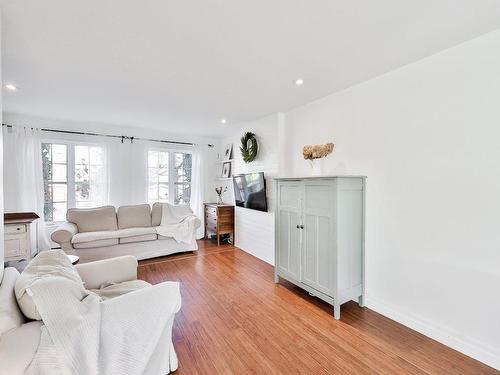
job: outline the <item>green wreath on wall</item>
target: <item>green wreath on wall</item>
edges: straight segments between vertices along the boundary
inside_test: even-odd
[[[244,161],[248,163],[252,162],[256,157],[258,152],[258,145],[256,137],[254,133],[250,132],[246,132],[241,139],[240,151]]]

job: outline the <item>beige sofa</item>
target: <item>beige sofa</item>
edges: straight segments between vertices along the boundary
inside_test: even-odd
[[[24,374],[36,353],[40,342],[42,321],[31,321],[24,316],[16,300],[14,290],[16,281],[20,273],[13,267],[4,269],[3,279],[0,268],[0,374],[11,375],[20,375]],[[76,268],[82,279],[86,288],[96,291],[102,284],[112,284],[113,287],[123,285],[132,284],[137,289],[149,287],[149,283],[137,279],[137,260],[133,257],[127,256],[79,265]],[[144,373],[149,375],[158,374],[166,374],[177,369],[177,359],[172,342],[172,326],[175,315],[171,315],[169,324],[163,332],[160,340],[160,344],[156,347]],[[172,304],[180,304],[180,292],[175,300],[171,300]],[[128,291],[121,287],[122,294]],[[113,297],[120,298],[117,293]]]
[[[67,212],[67,221],[58,227],[51,235],[51,239],[58,244],[68,254],[79,255],[81,263],[102,259],[110,258],[125,255],[134,255],[138,260],[152,258],[181,252],[194,251],[198,249],[194,235],[191,243],[179,243],[172,238],[157,235],[155,227],[160,226],[162,214],[162,207],[161,203],[156,203],[151,207],[147,204],[127,206],[121,206],[116,211],[114,206],[109,206],[87,209],[70,208]],[[202,224],[198,221],[197,226]]]

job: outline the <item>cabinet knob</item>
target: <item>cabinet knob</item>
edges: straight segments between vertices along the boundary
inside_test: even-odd
[[[304,229],[304,226],[302,225],[300,225],[300,229]]]
[[[301,227],[298,225],[296,225],[296,228],[299,229]]]

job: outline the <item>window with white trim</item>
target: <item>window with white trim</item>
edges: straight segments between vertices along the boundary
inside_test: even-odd
[[[43,177],[44,185],[44,216],[46,222],[60,222],[65,220],[67,209],[71,207],[83,208],[100,206],[106,203],[106,178],[104,158],[105,152],[103,147],[95,145],[66,143],[62,142],[42,142]]]
[[[191,188],[192,154],[188,152],[169,150],[161,150],[153,149],[148,151],[148,201],[151,205],[156,202],[167,202],[173,204],[189,204],[190,200]]]

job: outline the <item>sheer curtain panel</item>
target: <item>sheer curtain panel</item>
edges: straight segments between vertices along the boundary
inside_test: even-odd
[[[203,206],[204,202],[205,180],[205,165],[204,161],[207,160],[208,154],[208,147],[205,145],[194,145],[193,148],[191,193],[190,206],[196,216],[201,220],[202,224],[198,230],[196,238],[199,239],[204,237],[204,210]]]
[[[23,211],[34,212],[41,218],[36,221],[37,229],[37,250],[41,251],[50,249],[50,244],[44,220],[44,190],[42,168],[41,135],[39,129],[34,129],[16,126],[11,128],[3,127],[4,167],[3,175],[4,179],[4,202],[5,212],[18,212]]]

